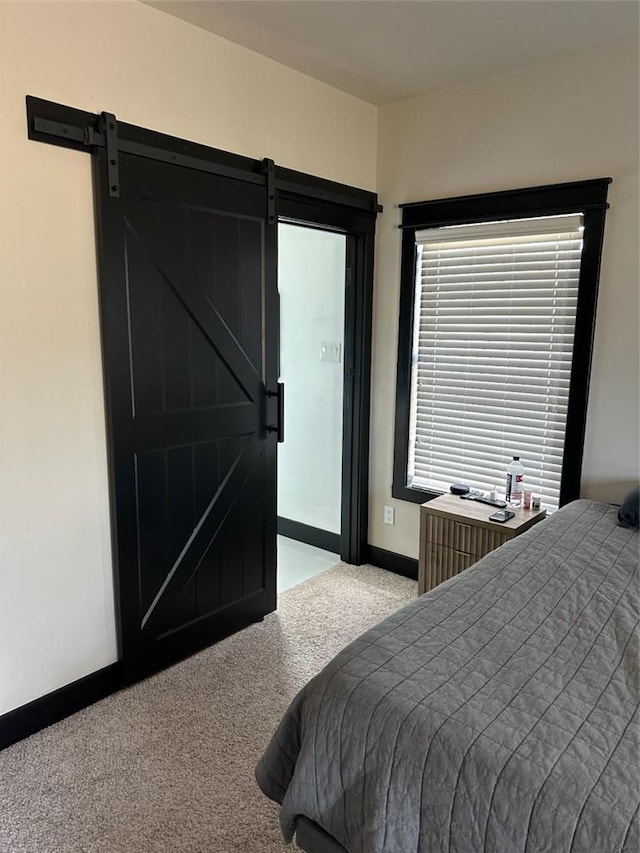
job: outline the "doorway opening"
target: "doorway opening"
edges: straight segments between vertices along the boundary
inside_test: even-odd
[[[278,228],[278,284],[280,307],[280,380],[286,388],[284,442],[278,447],[278,590],[282,591],[334,565],[340,560],[341,544],[343,456],[345,299],[347,240],[346,234],[280,221]]]

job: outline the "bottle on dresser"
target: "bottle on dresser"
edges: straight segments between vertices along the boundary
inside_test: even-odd
[[[520,461],[520,456],[513,456],[513,460],[507,468],[505,498],[508,504],[513,507],[521,505],[524,485],[524,468]]]

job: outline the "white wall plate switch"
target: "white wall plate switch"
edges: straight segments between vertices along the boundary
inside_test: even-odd
[[[320,360],[324,362],[340,363],[341,359],[341,343],[325,342],[321,342],[321,351]]]

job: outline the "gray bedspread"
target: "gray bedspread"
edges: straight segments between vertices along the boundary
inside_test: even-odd
[[[352,643],[300,692],[283,719],[255,773],[265,795],[281,803],[281,825],[285,839],[292,839],[298,814],[310,817],[352,853],[441,853],[567,851],[637,853],[639,848],[638,683],[638,532],[616,526],[616,509],[609,505],[583,500],[574,502],[480,561],[472,568],[406,606]]]

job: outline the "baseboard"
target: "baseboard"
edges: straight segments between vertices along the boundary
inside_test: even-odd
[[[54,691],[0,716],[0,750],[57,722],[115,692],[122,686],[122,668],[120,662],[116,662]]]
[[[418,580],[418,560],[367,544],[365,552],[366,558],[369,563],[376,566],[415,580]]]
[[[0,716],[0,750],[31,735],[112,694],[123,686],[121,662],[116,662],[33,701]],[[278,517],[278,532],[282,535],[304,542],[334,553],[340,553],[340,535]],[[418,560],[373,546],[367,545],[364,556],[368,563],[412,579],[418,579]]]
[[[340,534],[327,531],[286,518],[278,516],[277,523],[277,530],[278,534],[313,546],[339,555],[341,550]]]

